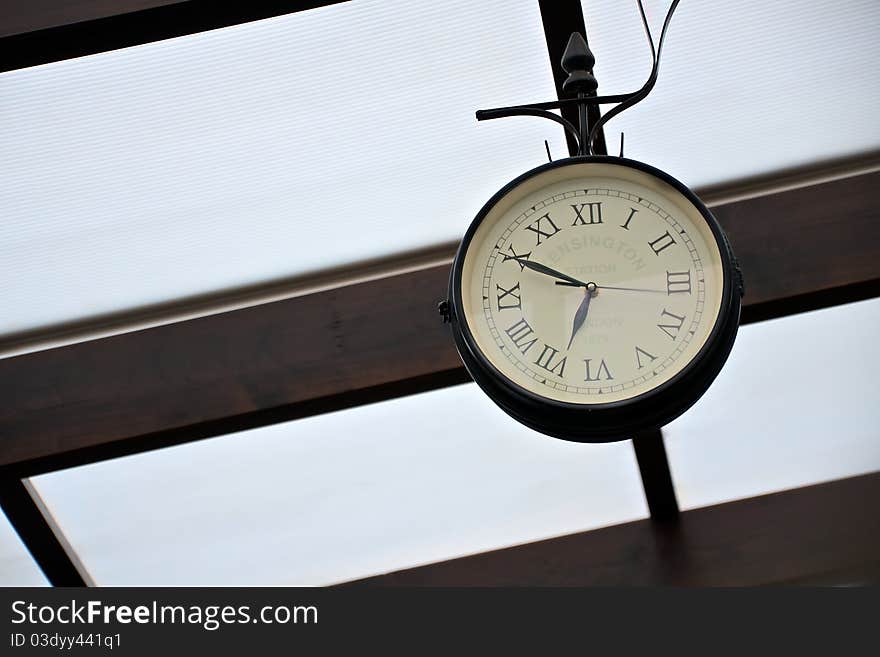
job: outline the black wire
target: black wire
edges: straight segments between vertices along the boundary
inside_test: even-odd
[[[665,18],[656,50],[651,32],[644,9],[642,0],[637,0],[643,26],[647,36],[652,56],[652,68],[650,76],[642,88],[627,99],[614,107],[601,117],[591,130],[588,141],[588,151],[593,155],[593,145],[598,133],[610,119],[644,99],[652,89],[656,82],[659,70],[659,63],[669,23],[680,0],[673,0]]]

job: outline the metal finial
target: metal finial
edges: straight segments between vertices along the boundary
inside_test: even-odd
[[[591,95],[596,92],[598,85],[597,81],[592,73],[592,69],[595,63],[595,59],[584,37],[579,32],[573,32],[570,37],[564,52],[561,62],[563,70],[569,74],[563,85],[563,92],[568,93],[580,93]]]
[[[477,110],[476,117],[479,121],[514,116],[537,116],[561,124],[578,145],[578,155],[592,155],[594,143],[604,124],[619,113],[639,102],[647,96],[655,84],[657,79],[662,48],[670,21],[680,0],[672,0],[666,15],[656,49],[644,9],[643,0],[637,0],[639,11],[652,53],[652,69],[649,78],[641,88],[632,93],[601,96],[596,95],[598,84],[592,73],[595,59],[584,37],[578,33],[572,33],[567,44],[561,64],[568,77],[562,85],[564,93],[572,96],[553,101],[499,108]],[[604,104],[617,104],[594,123],[591,130],[587,129],[586,106],[598,106]],[[578,112],[578,127],[565,118],[548,110],[577,106]]]

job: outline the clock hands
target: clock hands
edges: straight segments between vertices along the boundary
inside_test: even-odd
[[[571,337],[566,350],[570,349],[573,342],[574,338],[578,331],[585,322],[589,308],[591,298],[596,295],[596,287],[594,283],[588,283],[584,290],[584,297],[575,314],[573,322]]]
[[[556,285],[575,287],[581,287],[593,290],[591,296],[595,295],[597,289],[603,289],[625,291],[631,291],[667,294],[666,290],[609,286],[599,285],[592,282],[586,283],[568,275],[551,268],[543,264],[519,257],[512,256],[507,258],[514,260],[523,266],[531,269],[539,273],[555,277],[562,280],[556,281]]]
[[[556,285],[584,288],[584,297],[577,310],[573,319],[571,336],[566,350],[570,349],[576,335],[585,322],[588,314],[591,299],[597,294],[599,289],[667,294],[666,290],[598,285],[592,281],[586,283],[543,264],[520,257],[514,256],[505,259],[511,259],[523,266],[539,273],[557,278]]]
[[[540,263],[514,256],[506,258],[514,260],[520,264],[537,272],[550,276],[562,279],[572,286],[579,287],[587,287],[589,283],[585,283]]]
[[[599,285],[595,285],[596,288],[601,289],[642,292],[663,294],[667,294],[667,290],[650,289],[642,288],[620,287]],[[587,287],[587,285],[573,283],[569,281],[556,281],[555,285],[574,287]]]

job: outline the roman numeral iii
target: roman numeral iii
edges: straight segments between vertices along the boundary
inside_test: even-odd
[[[548,239],[560,231],[547,213],[529,225],[524,229],[534,232],[537,239],[536,246],[542,244],[542,239]]]
[[[560,377],[564,377],[564,369],[567,361],[567,357],[563,357],[562,359],[557,361],[555,365],[553,363],[554,358],[559,354],[558,350],[545,344],[543,350],[534,363],[543,369]]]
[[[667,271],[667,287],[668,295],[676,293],[685,293],[690,294],[692,290],[691,287],[691,275],[689,270],[684,272],[671,272]]]
[[[511,288],[507,289],[496,283],[496,286],[498,295],[497,300],[498,310],[500,311],[506,309],[521,309],[521,303],[520,284],[518,283]]]
[[[590,202],[577,205],[577,204],[570,205],[577,215],[571,226],[582,225],[599,224],[603,223],[602,218],[602,202]]]

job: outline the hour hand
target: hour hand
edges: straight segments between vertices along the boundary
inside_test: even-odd
[[[587,288],[587,284],[540,263],[526,259],[515,257],[510,257],[520,264],[537,272],[550,276],[561,279],[568,282],[573,286],[583,287]]]
[[[584,290],[584,297],[575,314],[573,321],[571,337],[566,350],[570,349],[575,336],[585,321],[588,313],[590,302],[595,290],[588,287]]]

